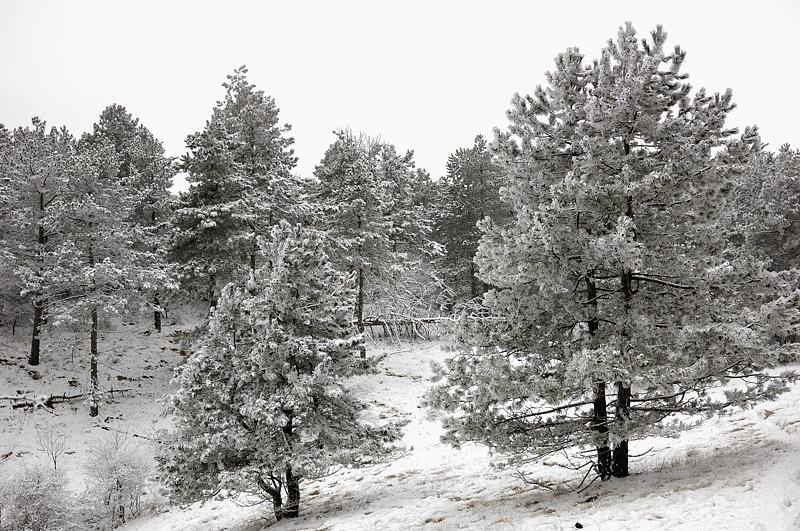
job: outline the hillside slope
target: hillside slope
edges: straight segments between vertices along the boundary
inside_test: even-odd
[[[378,374],[360,377],[353,383],[358,393],[385,414],[407,419],[404,442],[408,450],[393,461],[361,470],[343,470],[319,481],[304,483],[300,518],[271,525],[273,530],[466,529],[552,530],[576,528],[576,522],[591,530],[650,529],[695,530],[699,528],[734,530],[784,530],[800,528],[800,388],[795,388],[776,402],[763,404],[753,410],[710,421],[676,439],[653,439],[633,443],[632,454],[653,450],[632,462],[633,476],[627,479],[595,484],[579,494],[562,489],[552,494],[518,480],[513,470],[493,470],[487,450],[472,444],[458,451],[440,442],[441,425],[419,402],[429,385],[430,361],[441,361],[449,355],[440,344],[422,344],[411,347],[376,349],[371,354],[385,354]],[[149,530],[255,530],[269,525],[269,506],[243,508],[232,503],[211,501],[136,520],[126,529]],[[525,471],[555,484],[570,478],[561,468],[541,464]]]

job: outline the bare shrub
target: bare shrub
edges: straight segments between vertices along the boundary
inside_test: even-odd
[[[114,529],[142,513],[145,508],[148,495],[147,480],[151,470],[149,459],[137,445],[132,444],[126,434],[114,433],[106,437],[98,440],[93,447],[85,470],[87,477],[86,501],[90,512],[87,516],[88,522],[101,529]]]
[[[36,437],[38,448],[48,459],[53,465],[54,471],[58,471],[58,461],[60,457],[66,450],[66,439],[64,435],[55,431],[53,427],[45,428],[40,428],[36,427]]]
[[[66,531],[80,528],[73,521],[75,515],[72,508],[75,504],[65,487],[65,482],[62,474],[43,466],[25,465],[17,474],[0,484],[0,531]]]

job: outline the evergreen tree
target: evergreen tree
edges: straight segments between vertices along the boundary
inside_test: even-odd
[[[431,393],[432,403],[451,412],[445,426],[452,442],[479,441],[519,460],[570,449],[594,447],[594,464],[601,478],[628,476],[628,441],[656,434],[671,435],[700,417],[772,398],[784,390],[788,375],[772,376],[763,370],[776,362],[778,351],[760,331],[776,327],[796,327],[794,276],[770,273],[741,246],[730,243],[736,231],[728,200],[737,177],[760,148],[756,131],[748,128],[740,139],[723,122],[733,106],[731,93],[709,95],[702,88],[693,95],[680,70],[685,54],[681,49],[664,50],[666,35],[659,26],[648,41],[639,41],[629,23],[604,49],[599,60],[587,65],[576,48],[559,55],[546,87],[538,87],[533,96],[514,96],[507,132],[498,132],[495,151],[509,178],[501,193],[516,215],[506,227],[485,223],[477,257],[480,279],[497,287],[485,295],[481,318],[468,321],[464,335],[468,345],[438,373],[442,379]]]
[[[169,217],[175,201],[169,191],[174,171],[172,160],[166,157],[162,143],[154,137],[152,133],[127,111],[123,106],[112,104],[102,111],[98,122],[94,124],[92,133],[85,135],[84,140],[93,144],[105,142],[113,146],[118,161],[117,178],[125,188],[128,195],[135,194],[131,221],[143,229],[137,232],[143,239],[136,245],[162,255],[166,250],[168,242]],[[158,293],[154,292],[152,296],[154,328],[160,332],[162,314],[163,310]]]
[[[0,325],[11,324],[13,335],[18,318],[26,314],[26,299],[20,295],[21,291],[20,283],[14,272],[15,258],[10,249],[13,233],[12,226],[5,222],[10,210],[15,202],[12,190],[15,184],[12,175],[12,167],[11,162],[13,149],[11,133],[4,125],[0,123],[0,220],[4,221],[0,225],[0,317]]]
[[[740,221],[746,225],[747,229],[744,235],[750,248],[771,261],[770,268],[777,271],[800,268],[800,151],[784,144],[776,154],[766,152],[760,153],[743,172],[742,178],[737,182],[734,199],[737,212],[741,213]]]
[[[4,193],[0,201],[0,212],[3,227],[2,232],[3,266],[8,302],[15,305],[23,300],[30,305],[32,322],[31,341],[28,363],[36,366],[40,363],[41,335],[46,312],[56,294],[52,285],[48,282],[46,272],[53,266],[58,257],[53,253],[59,237],[58,213],[53,203],[61,197],[74,151],[74,139],[66,129],[48,129],[44,121],[34,118],[30,127],[17,128],[9,135],[4,128]],[[21,310],[17,305],[15,313]]]
[[[241,67],[227,77],[225,98],[216,105],[204,129],[187,138],[188,155],[183,158],[181,168],[188,173],[189,190],[182,195],[174,218],[175,232],[173,247],[174,258],[184,267],[187,277],[208,285],[212,306],[216,297],[216,287],[244,274],[243,269],[253,271],[257,268],[257,236],[269,234],[269,227],[282,219],[295,219],[302,209],[298,203],[302,182],[290,173],[296,163],[291,146],[294,140],[286,135],[291,127],[278,125],[278,109],[273,98],[267,96],[246,79],[246,67]]]
[[[456,300],[474,299],[486,292],[486,286],[478,278],[474,260],[481,234],[477,223],[488,216],[497,224],[502,224],[508,217],[509,208],[501,202],[499,193],[502,177],[502,169],[492,162],[492,155],[484,138],[478,135],[471,148],[460,148],[448,158],[446,176],[439,181],[441,207],[436,220],[435,237],[446,250],[442,260],[446,278]]]
[[[159,460],[163,478],[180,500],[204,499],[219,491],[232,495],[243,492],[272,500],[276,519],[298,516],[301,480],[320,476],[336,465],[354,465],[374,458],[384,451],[383,440],[394,432],[393,428],[376,428],[360,423],[359,410],[363,408],[342,385],[342,378],[352,373],[354,358],[363,341],[360,335],[354,335],[351,301],[355,296],[352,276],[334,270],[324,250],[325,242],[322,233],[281,222],[261,244],[268,262],[257,269],[245,287],[231,283],[224,288],[205,335],[200,338],[177,379],[181,387],[171,400],[171,412],[177,417],[177,434]]]
[[[332,259],[340,270],[353,272],[358,280],[354,304],[357,327],[363,334],[367,312],[372,308],[374,318],[381,316],[388,318],[415,305],[427,291],[418,287],[432,280],[422,271],[421,266],[439,251],[431,239],[430,205],[426,201],[430,194],[431,183],[427,173],[415,167],[412,151],[400,156],[393,145],[348,130],[335,132],[337,139],[328,149],[314,173],[319,182],[314,194],[318,208],[318,224],[330,235]]]
[[[101,395],[98,374],[98,346],[100,315],[139,310],[147,306],[146,295],[158,289],[177,289],[163,263],[162,256],[138,245],[142,240],[141,230],[131,220],[139,197],[117,179],[118,159],[113,147],[108,144],[82,141],[68,163],[69,173],[62,193],[51,203],[57,217],[60,236],[52,251],[54,262],[42,275],[48,285],[55,287],[51,303],[53,324],[89,322],[90,387],[89,394],[90,416],[97,416]]]

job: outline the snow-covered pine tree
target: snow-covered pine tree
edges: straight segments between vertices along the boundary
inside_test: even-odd
[[[385,449],[383,441],[394,436],[395,427],[373,427],[360,421],[361,406],[342,385],[342,379],[352,373],[354,361],[363,341],[352,326],[352,301],[355,296],[353,276],[336,271],[325,253],[325,237],[319,232],[282,222],[272,229],[271,236],[260,240],[267,263],[258,268],[245,287],[230,283],[223,290],[205,335],[193,346],[194,352],[176,378],[181,388],[172,396],[170,409],[177,421],[177,432],[159,459],[162,478],[179,500],[202,500],[218,493],[230,496],[246,493],[272,501],[276,519],[298,516],[301,480],[321,476],[335,465],[349,466],[377,458]]]
[[[747,239],[746,244],[771,261],[771,270],[783,270],[800,267],[800,151],[793,149],[788,145],[783,145],[777,153],[764,152],[759,154],[742,173],[735,191],[736,207],[748,229],[743,235]]]
[[[154,255],[164,256],[167,251],[169,232],[169,219],[175,200],[169,191],[174,173],[172,159],[166,157],[162,143],[121,105],[113,104],[103,110],[98,121],[93,127],[93,132],[85,135],[84,140],[90,143],[108,143],[113,145],[118,161],[117,177],[122,185],[126,187],[127,193],[136,195],[131,221],[141,229],[137,232],[141,239],[136,245],[152,251]],[[161,331],[162,309],[159,292],[155,291],[152,296],[153,312],[153,325],[157,332]]]
[[[74,149],[74,137],[65,129],[47,128],[46,122],[33,117],[31,126],[17,128],[7,137],[5,153],[4,192],[0,206],[0,216],[2,220],[2,247],[5,257],[3,269],[14,276],[4,279],[9,285],[9,292],[23,298],[31,307],[31,342],[28,363],[37,366],[40,362],[41,336],[45,315],[54,296],[53,287],[46,278],[46,273],[53,265],[56,258],[53,251],[58,239],[57,211],[53,207],[54,202],[61,196]]]
[[[418,284],[436,281],[423,271],[421,266],[440,251],[430,238],[431,226],[430,205],[425,201],[430,193],[430,180],[427,173],[415,167],[412,151],[400,156],[393,145],[349,130],[336,131],[336,139],[314,171],[319,182],[313,194],[317,204],[317,225],[330,235],[332,261],[341,270],[355,273],[357,281],[357,290],[354,302],[357,328],[364,333],[367,313],[373,309],[372,316],[390,318],[402,308],[408,309],[406,302],[420,300],[419,293],[426,293]]]
[[[391,244],[391,253],[384,256],[385,260],[372,272],[366,307],[370,315],[380,322],[403,322],[409,333],[419,318],[429,317],[444,304],[446,288],[437,276],[432,264],[443,252],[440,245],[432,239],[434,211],[440,206],[432,202],[435,187],[427,171],[416,167],[413,150],[400,155],[393,144],[380,142],[377,147],[377,177],[387,189],[390,197],[385,215],[389,223],[389,237]]]
[[[14,185],[11,162],[13,149],[11,132],[4,125],[0,123],[0,317],[0,325],[11,325],[13,335],[18,320],[27,314],[27,300],[20,295],[21,291],[20,283],[14,271],[16,260],[9,247],[14,227],[9,224],[6,217],[14,204],[12,189]]]
[[[158,255],[140,245],[142,238],[140,229],[132,220],[139,196],[117,178],[117,156],[112,145],[106,143],[81,141],[68,163],[69,173],[62,192],[52,203],[59,230],[59,238],[52,250],[53,259],[51,267],[42,274],[46,283],[54,288],[50,306],[50,321],[54,325],[70,322],[89,323],[89,345],[90,373],[89,398],[90,416],[97,416],[100,399],[100,387],[98,375],[98,346],[100,315],[147,309],[149,294],[158,289],[176,289],[177,286]]]
[[[331,244],[329,253],[333,262],[341,271],[352,271],[356,276],[356,290],[354,299],[355,315],[358,332],[364,333],[364,309],[370,274],[378,268],[388,263],[393,247],[390,235],[394,224],[387,214],[391,209],[391,185],[380,178],[378,167],[379,142],[363,134],[357,135],[349,130],[335,131],[336,138],[313,173],[320,183],[314,195],[320,209],[318,226],[329,233]]]
[[[299,201],[302,181],[290,173],[296,163],[292,148],[293,138],[286,136],[291,126],[278,124],[278,109],[274,100],[246,79],[247,69],[243,66],[235,70],[223,86],[226,90],[225,98],[217,104],[203,130],[189,136],[186,143],[190,151],[182,160],[181,167],[187,174],[190,189],[182,194],[173,221],[175,228],[173,252],[176,261],[182,265],[187,276],[208,287],[212,306],[216,297],[217,285],[222,286],[257,266],[257,236],[269,234],[269,227],[282,219],[297,219],[302,209]]]
[[[501,202],[499,192],[502,175],[501,168],[493,163],[489,147],[484,137],[478,134],[471,148],[460,148],[448,158],[446,175],[437,183],[440,195],[440,208],[436,217],[434,234],[436,239],[446,250],[441,262],[447,282],[452,291],[455,301],[465,301],[482,295],[487,287],[478,279],[474,259],[481,234],[477,224],[489,215],[496,224],[502,224],[510,209]]]
[[[772,398],[786,388],[787,375],[772,376],[763,370],[775,363],[777,351],[761,331],[777,325],[792,326],[793,281],[768,272],[740,246],[730,243],[737,228],[727,200],[736,177],[759,148],[758,135],[750,128],[738,139],[735,129],[725,128],[725,118],[733,107],[731,92],[710,95],[701,89],[693,95],[680,70],[685,54],[680,48],[665,50],[666,33],[658,26],[650,41],[639,41],[628,23],[602,52],[600,59],[587,65],[576,48],[559,55],[546,87],[538,87],[533,96],[514,96],[509,116],[509,131],[498,132],[495,151],[508,176],[501,193],[516,215],[505,228],[486,223],[477,258],[481,280],[498,287],[485,295],[482,317],[467,321],[462,350],[437,373],[441,379],[430,394],[431,403],[450,412],[446,421],[447,438],[454,443],[477,440],[518,461],[572,449],[593,460],[600,478],[628,476],[628,441],[656,434],[671,435],[702,417]]]

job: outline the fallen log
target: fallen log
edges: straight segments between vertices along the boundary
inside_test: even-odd
[[[87,393],[82,393],[71,395],[64,394],[38,395],[12,395],[0,396],[0,400],[9,400],[13,409],[30,408],[36,409],[43,408],[49,410],[53,410],[53,405],[79,399],[84,397]],[[124,393],[126,391],[132,391],[132,388],[122,389],[112,389],[109,391],[113,397],[114,392]]]

